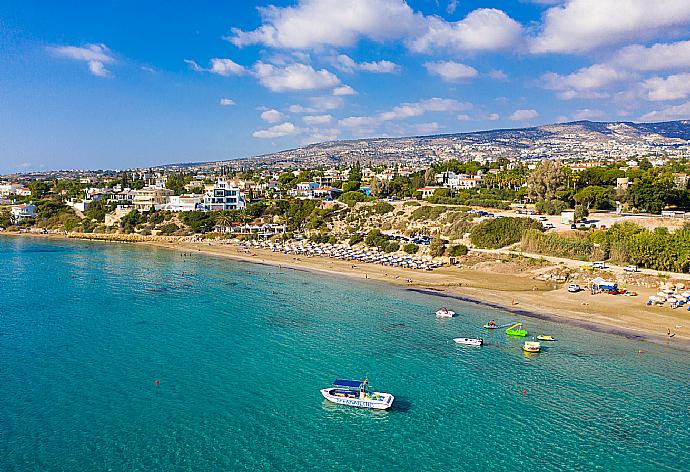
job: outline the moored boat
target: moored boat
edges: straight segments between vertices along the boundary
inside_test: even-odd
[[[539,341],[554,341],[556,340],[553,336],[549,335],[540,335],[535,338]]]
[[[539,342],[531,341],[526,341],[522,349],[526,352],[531,353],[536,353],[540,352],[540,344]]]
[[[528,332],[528,331],[522,328],[522,323],[517,323],[513,325],[506,329],[506,334],[512,336],[523,337],[527,336]]]
[[[437,311],[436,309],[435,315],[436,313],[436,317],[443,318],[452,318],[456,314],[453,310],[449,310],[444,306],[440,307]]]
[[[325,398],[334,403],[349,406],[372,409],[387,409],[391,407],[395,397],[391,393],[377,392],[370,390],[368,379],[362,380],[354,380],[338,379],[334,381],[332,387],[319,390]]]
[[[497,323],[495,321],[491,320],[483,326],[483,328],[488,329],[496,329],[499,327]]]

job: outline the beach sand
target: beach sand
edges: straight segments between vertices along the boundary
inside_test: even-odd
[[[150,238],[136,243],[179,251],[230,258],[235,260],[272,265],[394,284],[405,290],[412,290],[449,298],[448,305],[454,299],[461,300],[498,308],[520,315],[576,325],[594,331],[605,332],[686,350],[690,350],[690,313],[685,306],[674,310],[667,307],[646,306],[647,297],[655,293],[657,289],[635,288],[639,295],[635,297],[615,296],[604,294],[591,295],[587,290],[570,294],[564,286],[535,279],[528,273],[510,274],[457,267],[443,267],[430,272],[314,256],[286,254],[258,248],[246,249],[236,245],[205,241],[194,242]],[[64,239],[62,235],[37,236]],[[671,339],[666,335],[669,329],[676,334]]]

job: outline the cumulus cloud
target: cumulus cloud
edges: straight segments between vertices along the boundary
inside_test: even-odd
[[[253,137],[263,139],[270,139],[288,136],[300,133],[302,130],[290,122],[286,122],[281,124],[273,126],[267,129],[256,131],[252,134]]]
[[[510,120],[515,121],[529,121],[534,119],[538,117],[539,115],[537,111],[533,109],[518,109],[512,113],[509,117]]]
[[[340,120],[339,124],[344,127],[353,128],[373,127],[389,121],[397,120],[421,116],[429,112],[455,112],[464,111],[472,108],[472,104],[451,99],[437,98],[433,98],[417,102],[404,103],[384,112],[374,116],[352,116]]]
[[[246,68],[229,59],[223,58],[212,58],[210,61],[210,68],[202,68],[195,60],[185,59],[184,62],[188,64],[191,69],[197,72],[208,72],[227,77],[233,75],[240,75],[248,72]]]
[[[660,121],[683,120],[690,119],[690,101],[679,105],[673,106],[660,110],[654,110],[640,117],[640,121]]]
[[[99,77],[107,77],[111,75],[104,65],[116,62],[107,46],[103,44],[86,44],[83,46],[61,46],[49,47],[48,50],[55,55],[77,61],[86,62],[89,70],[92,75]]]
[[[487,75],[491,78],[497,80],[507,80],[508,76],[507,75],[504,71],[500,70],[491,70]]]
[[[648,71],[667,70],[690,67],[690,40],[671,43],[657,43],[649,47],[647,47],[637,44],[625,47],[618,51],[610,62],[620,67],[638,71]]]
[[[439,123],[435,122],[430,122],[428,123],[423,123],[415,124],[413,128],[416,133],[423,134],[430,134],[438,132],[442,127]]]
[[[294,91],[310,90],[328,88],[334,87],[340,84],[340,80],[332,73],[324,69],[316,70],[308,65],[296,63],[281,67],[276,66],[259,61],[254,66],[254,71],[255,75],[263,86],[275,92]]]
[[[343,99],[341,97],[335,96],[330,97],[326,96],[327,97],[313,97],[309,99],[310,107],[313,111],[317,111],[334,110],[342,107],[344,103]]]
[[[275,123],[283,119],[283,114],[277,110],[273,109],[269,109],[262,112],[260,116],[262,120],[271,123]]]
[[[221,106],[232,106],[236,104],[233,99],[227,98],[221,98],[219,103],[220,103]]]
[[[457,22],[448,22],[438,17],[428,17],[425,32],[420,36],[409,41],[409,46],[413,51],[422,53],[431,52],[439,48],[457,51],[479,51],[500,50],[513,47],[520,42],[522,33],[522,26],[501,10],[485,8],[475,10],[469,13],[464,19]]]
[[[665,78],[655,76],[643,82],[642,87],[646,92],[646,99],[654,101],[663,101],[681,99],[687,98],[690,94],[690,73],[680,73],[682,74],[672,75]]]
[[[351,46],[362,36],[378,41],[403,38],[419,30],[424,18],[419,14],[415,14],[406,2],[401,0],[299,0],[296,5],[281,8],[276,6],[260,7],[259,11],[264,24],[254,31],[243,31],[236,28],[232,28],[232,36],[227,39],[239,47],[255,44],[281,48],[304,49],[327,45],[336,47]]]
[[[562,75],[554,73],[545,73],[541,78],[545,88],[552,90],[559,91],[559,97],[566,100],[576,98],[602,98],[607,96],[606,94],[598,91],[614,83],[630,79],[635,76],[627,71],[619,70],[606,64],[596,64],[591,66],[583,68],[569,75]]]
[[[302,118],[305,123],[312,126],[317,125],[321,125],[326,124],[331,122],[333,118],[329,113],[325,115],[307,115]]]
[[[386,60],[358,63],[348,56],[344,54],[340,54],[332,59],[333,66],[339,70],[350,73],[357,71],[362,71],[376,73],[393,73],[399,71],[399,66],[391,61]]]
[[[544,14],[541,31],[531,42],[531,51],[537,53],[561,52],[576,53],[589,51],[595,48],[667,33],[674,28],[683,28],[690,24],[690,3],[686,0],[670,0],[651,2],[647,0],[569,0],[563,5],[548,9]]]
[[[339,96],[356,95],[357,93],[353,88],[347,85],[342,85],[344,86],[336,87],[333,91],[333,95],[335,96]]]
[[[430,74],[439,76],[445,81],[455,81],[475,77],[478,75],[478,71],[474,68],[470,66],[452,61],[441,61],[437,62],[428,62],[424,64],[424,66]]]

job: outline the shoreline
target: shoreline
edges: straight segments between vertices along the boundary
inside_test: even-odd
[[[59,240],[75,239],[85,241],[118,242],[136,242],[153,247],[218,257],[244,262],[385,283],[390,286],[396,286],[412,292],[455,300],[501,310],[521,316],[580,327],[591,331],[616,335],[631,340],[642,341],[690,352],[690,313],[684,307],[679,310],[672,310],[667,307],[647,307],[643,305],[644,296],[632,297],[616,297],[600,294],[593,297],[585,293],[563,295],[564,289],[549,288],[547,283],[514,274],[499,274],[467,269],[445,268],[428,272],[320,257],[296,256],[255,248],[248,252],[237,245],[214,244],[208,241],[199,242],[152,239],[133,241],[120,241],[104,237],[80,238],[57,234],[22,234],[0,233],[15,236],[28,236]],[[671,339],[664,334],[666,324],[677,334]]]

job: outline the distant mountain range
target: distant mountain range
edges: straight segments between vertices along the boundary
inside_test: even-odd
[[[623,158],[644,155],[690,156],[690,120],[653,123],[576,121],[525,128],[488,130],[475,132],[392,138],[375,138],[324,142],[274,153],[235,160],[202,164],[179,164],[170,167],[197,167],[226,165],[234,168],[271,167],[329,166],[357,162],[372,164],[421,164],[452,158],[463,160],[471,159],[492,159],[502,156],[521,159],[566,158],[596,159]]]

